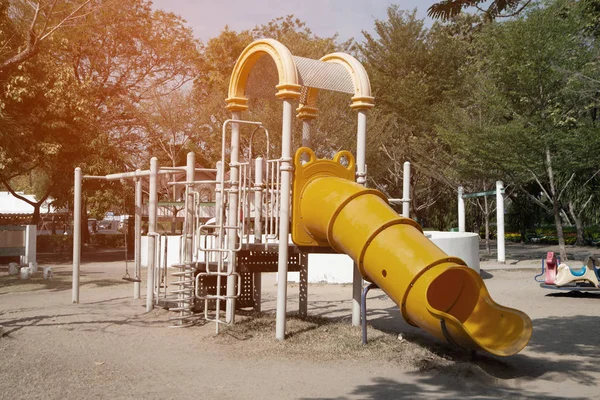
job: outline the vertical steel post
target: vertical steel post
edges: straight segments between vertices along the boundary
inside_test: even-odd
[[[500,264],[505,262],[505,248],[504,225],[504,203],[503,190],[504,186],[502,181],[496,181],[496,193],[497,213],[497,217],[496,221],[497,225],[497,260]]]
[[[357,158],[356,156],[357,173],[356,182],[364,186],[366,185],[366,137],[367,115],[367,110],[361,108],[358,112],[357,141]],[[361,296],[364,283],[357,265],[354,262],[353,277],[352,326],[360,326],[361,311]]]
[[[263,157],[258,157],[255,161],[255,173],[254,196],[254,243],[262,243],[262,204],[263,172]],[[261,311],[261,297],[262,275],[259,271],[253,274],[253,287],[254,309],[257,313]]]
[[[308,261],[309,253],[298,253],[300,269],[299,274],[299,316],[303,317],[307,317],[308,303]]]
[[[82,195],[82,173],[81,168],[77,167],[74,172],[74,206],[73,213],[74,211],[73,242],[73,260],[72,283],[72,303],[79,303],[80,256],[81,252],[81,217]]]
[[[135,278],[140,279],[141,273],[141,228],[143,208],[142,201],[142,178],[138,176],[135,179],[135,226],[134,231],[135,239],[134,243],[135,247],[135,255],[134,253],[135,261]],[[141,282],[134,282],[134,299],[141,299]],[[137,169],[135,174],[140,174],[142,170]]]
[[[37,248],[36,250],[37,244],[37,225],[27,225],[25,232],[25,265],[29,265],[31,263],[37,263]]]
[[[147,279],[146,312],[152,311],[154,302],[153,295],[154,290],[155,258],[156,236],[150,234],[156,232],[157,206],[157,188],[158,166],[158,159],[152,156],[150,164],[149,189],[149,210],[148,237],[148,256]]]
[[[312,119],[304,118],[306,119],[302,119],[302,147],[309,147],[309,149],[312,145],[311,136],[311,131]],[[302,159],[303,163],[308,161],[306,153],[302,155]]]
[[[463,196],[464,190],[462,186],[458,186],[458,226],[459,232],[465,232],[465,207],[464,200]]]
[[[190,186],[186,184],[186,198],[185,203],[186,211],[184,223],[185,235],[185,245],[184,262],[192,262],[194,250],[193,247],[194,220],[194,197]],[[187,154],[186,175],[186,181],[191,182],[195,181],[195,155],[192,151]]]
[[[357,155],[356,159],[357,173],[357,183],[358,183],[364,186],[366,183],[366,142],[367,110],[362,109],[358,111],[357,141]],[[359,298],[359,309],[360,307],[360,296]]]
[[[403,166],[403,189],[402,216],[410,219],[410,203],[411,199],[410,186],[410,162],[406,161]]]
[[[230,228],[239,226],[239,211],[237,207],[238,203],[240,177],[239,176],[239,130],[240,126],[236,123],[232,123],[231,134],[230,173],[230,179],[231,183],[228,198],[228,209],[226,223],[225,225],[229,227],[227,230],[227,239],[228,249],[233,250],[237,248],[238,238],[237,230]],[[236,276],[232,274],[227,277],[227,286],[226,293],[227,297],[226,306],[226,323],[235,323],[235,306],[236,282]],[[228,260],[231,266],[230,270],[235,273],[236,271],[236,261],[235,256]],[[234,111],[232,114],[232,120],[239,120],[242,114],[238,111]]]
[[[276,316],[276,339],[281,340],[285,339],[287,299],[288,259],[289,224],[290,200],[292,169],[291,147],[292,131],[292,99],[283,99],[282,147],[280,174],[281,178],[280,197],[279,243],[278,264],[278,282]]]
[[[215,203],[216,201],[215,210],[215,225],[219,227],[222,222],[223,218],[223,190],[221,186],[221,179],[223,175],[223,164],[221,160],[216,163],[216,182],[217,180],[215,191]],[[221,246],[221,243],[218,243],[219,247]]]

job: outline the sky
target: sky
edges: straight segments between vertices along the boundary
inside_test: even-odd
[[[154,7],[175,13],[184,18],[193,29],[196,37],[206,42],[211,38],[218,36],[226,25],[232,30],[239,31],[253,28],[257,25],[264,24],[275,18],[292,14],[307,24],[314,34],[323,37],[329,37],[338,32],[340,40],[345,40],[353,37],[359,41],[363,40],[362,30],[373,32],[374,21],[377,19],[386,20],[386,9],[392,4],[398,4],[400,9],[411,10],[417,8],[417,17],[426,18],[427,8],[436,1],[430,0],[398,0],[394,1],[382,0],[305,0],[301,1],[277,0],[153,0]]]

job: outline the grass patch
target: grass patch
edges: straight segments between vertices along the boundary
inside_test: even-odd
[[[238,349],[237,354],[253,358],[266,358],[276,356],[299,359],[314,362],[345,360],[358,360],[379,362],[384,361],[409,369],[428,370],[436,369],[443,370],[455,362],[437,349],[430,349],[409,339],[399,339],[398,334],[381,331],[370,326],[367,327],[368,345],[362,345],[362,332],[360,327],[352,327],[350,322],[312,316],[303,319],[297,315],[289,315],[287,319],[285,341],[277,341],[274,337],[276,322],[274,314],[256,313],[238,318],[235,325],[224,327],[222,333],[213,339],[220,344],[233,345]]]

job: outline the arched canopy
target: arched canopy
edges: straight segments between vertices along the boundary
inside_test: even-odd
[[[300,97],[302,86],[306,86],[306,97],[298,110],[300,118],[315,118],[318,112],[316,103],[319,91],[319,87],[331,90],[329,86],[320,86],[323,78],[334,84],[339,77],[339,71],[333,71],[323,63],[331,63],[340,65],[344,81],[350,81],[341,91],[353,94],[351,108],[356,109],[371,109],[374,104],[368,75],[360,62],[350,55],[343,53],[334,53],[324,56],[318,61],[293,56],[287,47],[274,39],[260,39],[247,46],[238,59],[234,67],[230,81],[227,102],[227,108],[231,111],[245,111],[248,106],[248,100],[245,93],[247,81],[251,71],[259,59],[266,55],[272,59],[276,66],[278,73],[277,97],[284,99],[295,99]],[[317,83],[310,81],[315,79],[315,70],[319,70],[316,75],[320,77]],[[332,89],[340,91],[339,87]]]
[[[270,39],[262,39],[253,42],[245,48],[235,64],[230,81],[227,102],[227,108],[231,111],[243,111],[247,109],[248,100],[245,94],[245,90],[248,77],[253,67],[260,58],[266,55],[270,56],[277,68],[278,72],[279,84],[275,87],[278,91],[276,96],[280,98],[294,99],[300,96],[301,87],[299,80],[298,72],[291,53],[288,48],[276,40]]]
[[[361,63],[355,58],[347,54],[346,53],[332,53],[321,58],[320,61],[342,65],[346,69],[352,80],[354,88],[354,95],[351,99],[351,108],[356,109],[371,109],[374,105],[374,99],[371,95],[371,91],[370,82],[366,71]],[[310,87],[306,95],[306,99],[297,110],[300,118],[315,118],[317,114],[317,101],[319,90],[318,88]]]

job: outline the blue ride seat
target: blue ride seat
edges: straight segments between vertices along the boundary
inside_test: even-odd
[[[574,276],[579,277],[584,276],[588,269],[587,266],[583,265],[580,269],[571,269],[570,267],[570,273]],[[596,274],[597,276],[597,273]]]

